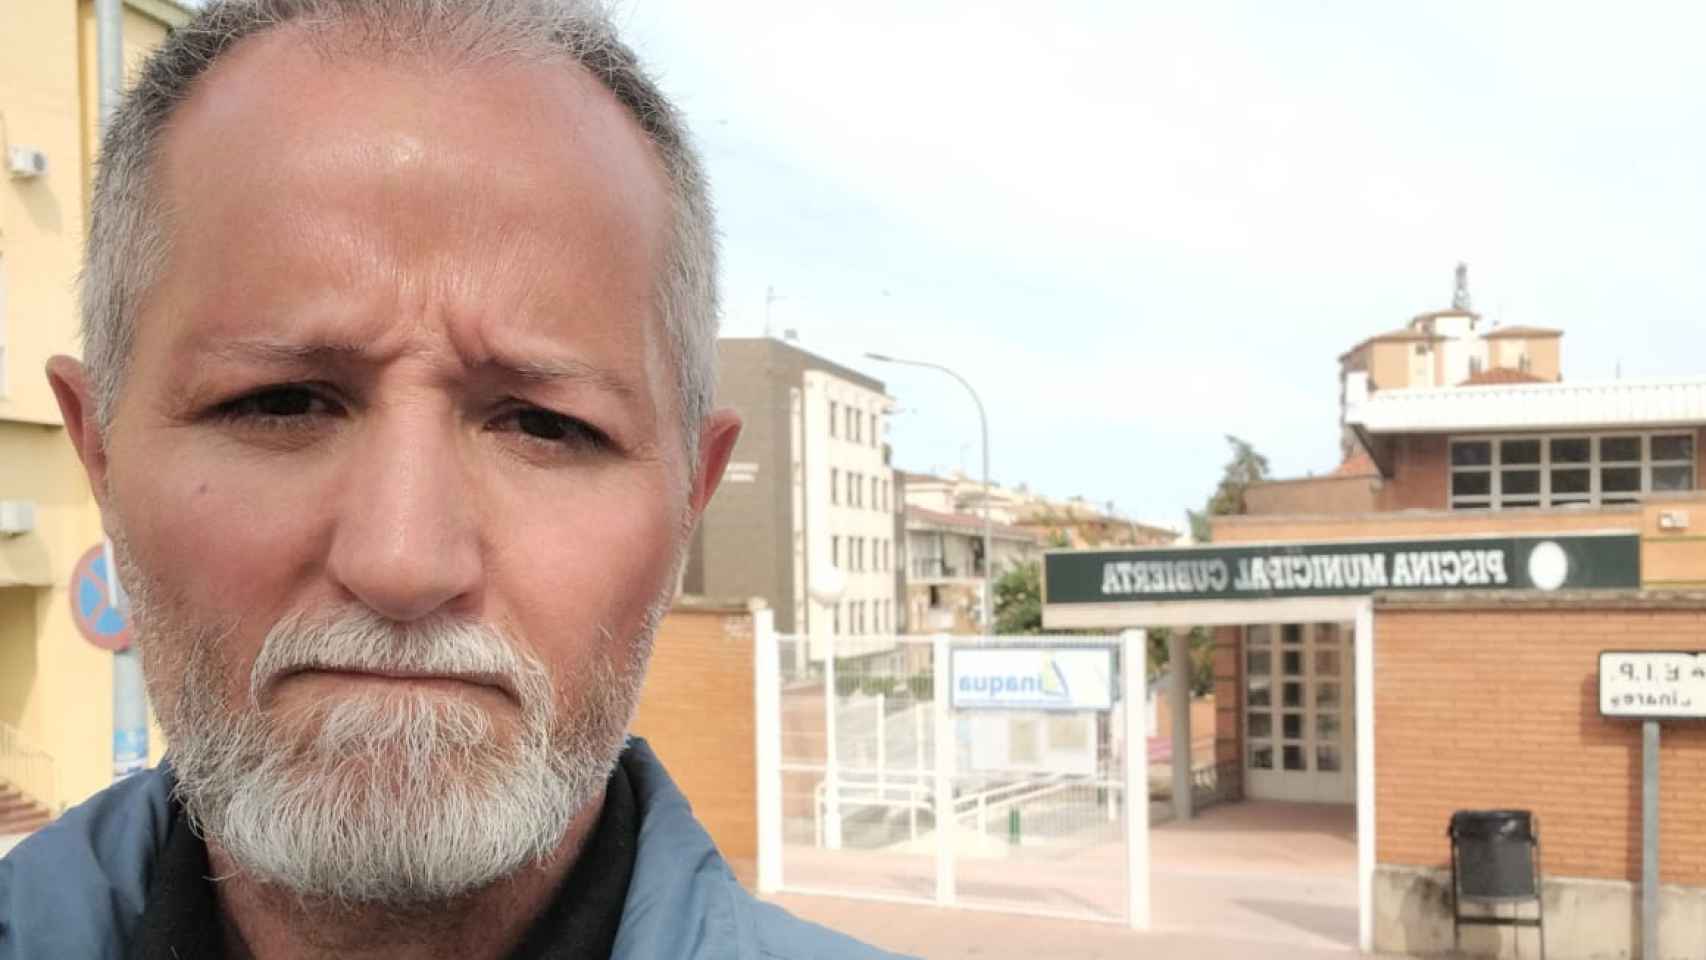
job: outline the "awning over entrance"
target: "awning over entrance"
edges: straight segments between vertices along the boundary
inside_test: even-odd
[[[1045,557],[1043,591],[1045,627],[1060,629],[1325,621],[1353,617],[1361,600],[1385,590],[1539,590],[1640,587],[1640,540],[1637,534],[1614,532],[1563,536],[1492,536],[1421,540],[1374,540],[1194,547],[1136,551],[1049,551]]]

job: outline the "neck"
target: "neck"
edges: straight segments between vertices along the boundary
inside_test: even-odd
[[[548,906],[580,854],[603,809],[603,793],[576,818],[557,849],[544,862],[528,866],[490,886],[451,901],[401,909],[379,906],[350,906],[306,900],[286,890],[256,881],[215,843],[208,843],[209,864],[213,877],[229,956],[258,960],[278,958],[350,958],[354,960],[443,957],[458,960],[493,960],[506,956],[523,938],[531,924]]]

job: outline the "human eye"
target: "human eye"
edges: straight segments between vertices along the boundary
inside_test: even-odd
[[[520,405],[502,412],[490,422],[488,429],[494,432],[510,434],[527,443],[579,452],[604,452],[614,449],[615,445],[608,434],[579,418],[530,405]]]
[[[311,420],[340,414],[343,410],[339,405],[309,384],[283,384],[261,388],[216,405],[212,412],[218,420],[266,428],[297,428],[307,426]]]

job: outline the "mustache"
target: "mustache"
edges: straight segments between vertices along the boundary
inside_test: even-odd
[[[389,676],[425,676],[453,678],[495,687],[527,707],[549,702],[550,684],[543,664],[522,650],[503,630],[481,621],[443,616],[407,623],[394,622],[364,608],[351,608],[329,615],[290,614],[276,623],[266,636],[250,673],[249,700],[257,708],[264,690],[294,674],[315,670],[333,670]]]

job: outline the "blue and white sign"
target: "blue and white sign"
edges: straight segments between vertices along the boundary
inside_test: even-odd
[[[958,648],[953,651],[951,661],[952,706],[957,709],[1014,709],[1066,711],[1099,711],[1112,709],[1114,684],[1112,648],[1102,647],[1053,647],[1049,648]]]

